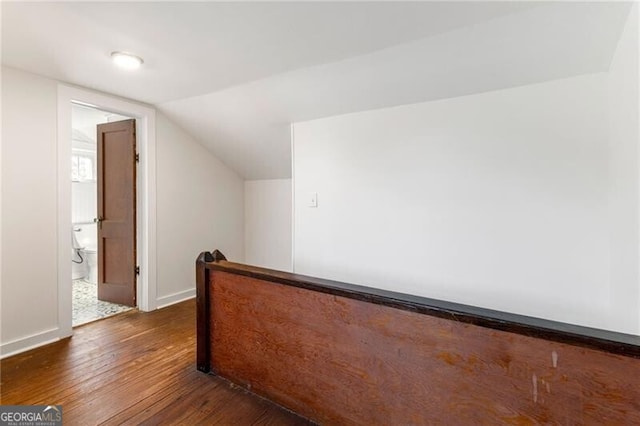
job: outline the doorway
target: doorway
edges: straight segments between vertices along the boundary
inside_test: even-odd
[[[135,164],[127,164],[135,162],[135,119],[84,105],[73,103],[72,109],[71,180],[72,184],[71,199],[72,233],[71,239],[72,273],[72,327],[128,311],[135,306],[135,242],[136,238],[135,223]],[[110,251],[114,244],[122,247],[114,254],[105,255],[105,244]],[[126,216],[126,229],[120,229],[118,218]],[[130,268],[132,273],[123,275],[121,270]],[[104,210],[109,210],[109,220],[102,220],[107,216]],[[104,268],[110,268],[107,274]]]
[[[58,264],[58,326],[55,334],[58,339],[73,336],[72,319],[72,289],[71,252],[69,248],[69,239],[72,232],[71,219],[71,163],[69,159],[71,151],[72,129],[72,104],[79,104],[137,119],[136,120],[136,135],[140,160],[138,164],[137,189],[137,253],[140,269],[136,296],[138,309],[142,311],[151,311],[157,308],[156,292],[156,187],[156,155],[155,110],[143,104],[86,89],[58,84],[58,136],[57,140],[58,164],[57,186],[58,200],[57,218]]]

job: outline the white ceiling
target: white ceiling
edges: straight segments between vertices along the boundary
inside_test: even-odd
[[[510,3],[476,4],[452,3],[323,3],[290,3],[123,2],[14,2],[2,4],[2,63],[21,69],[34,70],[51,77],[150,103],[155,103],[207,93],[294,69],[334,61],[398,44],[529,7],[525,4]],[[120,72],[111,65],[109,54],[114,50],[131,51],[143,57],[146,65],[137,73]]]
[[[290,177],[290,123],[343,113],[482,92],[582,74],[607,70],[630,5],[625,3],[574,3],[477,2],[209,3],[153,2],[141,3],[2,3],[2,64],[155,105],[246,179]],[[126,49],[145,58],[144,66],[136,73],[118,70],[110,63],[109,52]]]

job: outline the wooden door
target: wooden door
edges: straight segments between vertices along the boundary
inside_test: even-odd
[[[98,220],[98,299],[104,301],[136,307],[136,150],[135,119],[97,125]]]

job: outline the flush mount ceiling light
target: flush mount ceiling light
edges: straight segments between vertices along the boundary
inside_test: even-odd
[[[115,51],[111,53],[111,57],[114,63],[122,68],[131,70],[139,68],[143,62],[142,58],[126,52]]]

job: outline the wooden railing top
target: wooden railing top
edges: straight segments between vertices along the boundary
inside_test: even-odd
[[[456,303],[369,287],[257,267],[228,261],[220,251],[202,252],[197,259],[197,264],[205,269],[221,271],[286,285],[353,299],[460,322],[588,348],[636,358],[640,358],[640,336],[587,327]]]

